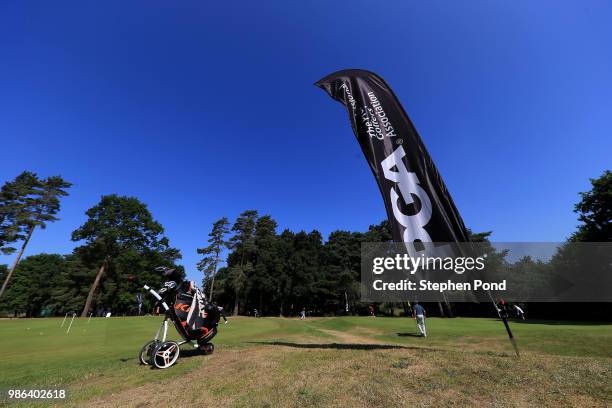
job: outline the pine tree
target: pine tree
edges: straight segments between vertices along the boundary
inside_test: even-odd
[[[228,261],[230,280],[235,294],[233,315],[237,316],[239,312],[241,294],[242,294],[245,287],[248,276],[253,271],[253,263],[255,252],[255,228],[258,215],[257,210],[246,210],[236,220],[232,228],[233,235],[229,242],[229,246],[232,250],[234,256],[228,257]]]
[[[599,178],[590,180],[592,187],[590,191],[580,193],[581,201],[576,204],[574,211],[579,214],[579,221],[582,223],[570,239],[571,241],[592,242],[612,242],[612,171],[606,170]]]
[[[274,295],[274,287],[280,271],[281,265],[278,254],[278,236],[276,232],[277,224],[268,214],[259,218],[256,223],[255,232],[255,257],[253,273],[248,282],[248,289],[249,297],[252,299],[260,314],[264,314],[267,308],[267,304],[264,300],[271,299]]]
[[[204,257],[198,262],[197,267],[204,275],[203,280],[203,289],[209,284],[209,301],[211,301],[212,303],[215,278],[220,260],[221,252],[227,247],[228,243],[225,238],[229,231],[229,222],[227,218],[223,217],[214,223],[208,239],[209,245],[206,247],[197,249],[198,254],[204,255]]]
[[[106,271],[115,265],[111,264],[121,255],[133,251],[142,254],[158,252],[165,253],[169,259],[177,259],[181,257],[179,251],[169,247],[168,239],[163,235],[164,231],[163,227],[154,219],[144,203],[133,197],[113,195],[102,196],[99,203],[85,212],[88,218],[84,224],[72,233],[72,241],[79,241],[84,240],[85,244],[74,251],[82,258],[90,263],[97,263],[98,271],[88,293],[81,315],[83,317],[87,316],[91,308],[96,291]]]
[[[0,197],[0,246],[4,245],[2,240],[14,241],[22,239],[22,244],[0,290],[0,298],[6,289],[13,273],[19,262],[29,242],[36,227],[44,229],[47,223],[57,221],[56,215],[60,209],[60,197],[68,195],[65,190],[72,185],[59,176],[55,176],[40,180],[35,173],[23,172],[15,180],[4,185]]]

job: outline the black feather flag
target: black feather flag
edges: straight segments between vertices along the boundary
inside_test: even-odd
[[[430,255],[453,255],[453,249],[443,243],[468,242],[469,237],[462,219],[434,163],[415,128],[390,87],[380,76],[365,70],[350,69],[336,72],[321,79],[315,85],[325,90],[329,95],[347,108],[351,125],[368,163],[378,183],[385,205],[394,240],[405,243],[408,251],[412,255],[424,251]],[[512,341],[512,334],[506,322],[504,322]]]
[[[332,97],[346,106],[354,132],[382,193],[395,242],[468,242],[468,237],[466,229],[459,213],[441,177],[415,128],[391,89],[382,78],[373,73],[362,70],[343,70],[330,75],[315,83]]]

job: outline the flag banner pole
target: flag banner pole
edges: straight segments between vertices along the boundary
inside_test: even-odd
[[[426,252],[431,255],[452,255],[453,249],[450,245],[435,245],[441,243],[469,242],[469,234],[445,184],[415,127],[392,90],[380,76],[366,70],[348,69],[331,74],[314,83],[347,108],[350,124],[376,180],[384,201],[391,231],[394,241],[404,243],[409,254],[413,256]],[[518,354],[514,337],[506,320],[502,318],[510,339]]]
[[[487,292],[492,303],[496,310],[499,317],[502,321],[504,325],[508,335],[509,340],[513,347],[517,357],[521,357],[520,356],[518,345],[509,325],[507,318],[507,312],[498,308],[490,292],[491,291]]]
[[[501,317],[509,337],[509,339],[512,345],[517,356],[518,357],[520,357],[520,355],[517,342],[513,335],[506,317]]]

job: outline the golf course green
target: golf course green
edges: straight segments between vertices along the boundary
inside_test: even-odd
[[[414,321],[408,318],[354,317],[314,318],[305,320],[278,318],[231,318],[229,324],[220,326],[214,355],[205,356],[194,352],[189,344],[182,346],[183,353],[175,366],[163,371],[139,365],[137,358],[141,346],[152,337],[160,322],[160,317],[112,317],[75,320],[68,334],[61,318],[0,320],[0,389],[67,389],[68,399],[61,402],[21,402],[19,406],[170,406],[168,400],[179,400],[178,406],[393,406],[477,404],[488,406],[585,406],[604,406],[612,404],[612,325],[548,321],[523,321],[511,323],[522,355],[517,359],[499,320],[478,318],[427,319],[428,338],[417,337]],[[179,340],[173,328],[169,338]]]

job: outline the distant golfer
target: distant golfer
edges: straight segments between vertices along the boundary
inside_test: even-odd
[[[306,316],[306,313],[305,308],[303,308],[300,313],[300,320],[304,320]]]
[[[518,317],[519,317],[523,320],[525,320],[524,311],[519,306],[515,304],[514,306],[517,316]]]
[[[421,336],[425,337],[427,336],[426,332],[425,321],[426,313],[424,308],[417,302],[416,301],[413,307],[413,314],[417,324],[417,327],[421,335]]]

